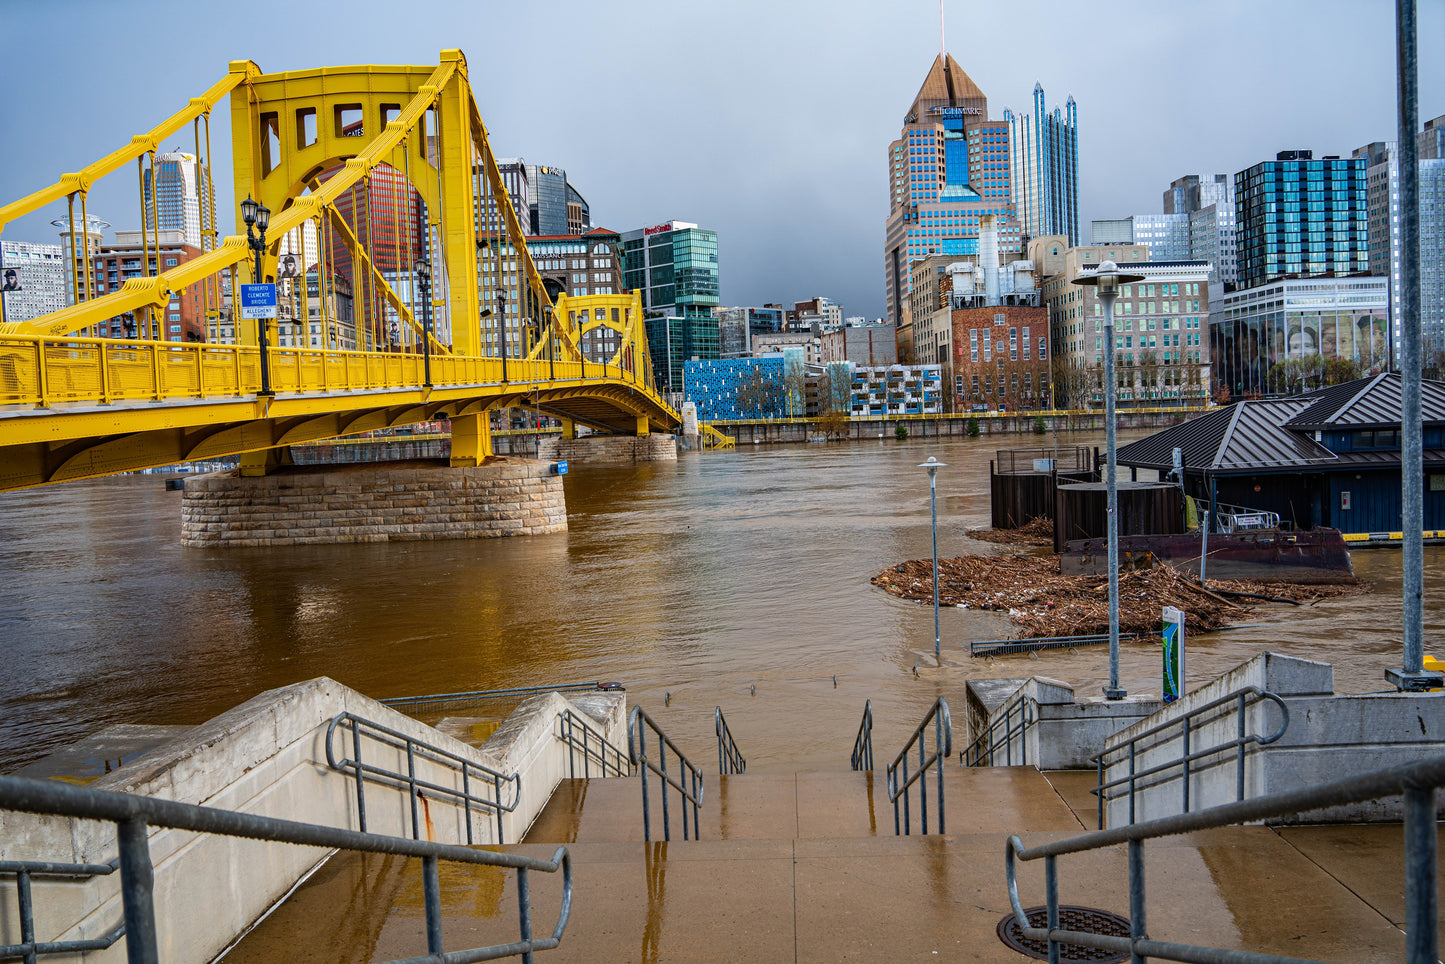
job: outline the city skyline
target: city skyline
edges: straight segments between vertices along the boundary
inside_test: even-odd
[[[820,293],[844,304],[847,315],[882,316],[884,292],[877,268],[889,196],[876,159],[897,132],[899,104],[910,100],[939,47],[936,4],[898,6],[801,4],[780,8],[745,2],[719,11],[640,3],[625,16],[579,4],[488,10],[446,4],[432,20],[366,16],[367,5],[320,4],[306,22],[278,4],[256,4],[252,27],[172,3],[148,4],[154,18],[135,18],[136,5],[76,3],[8,9],[1,50],[9,87],[36,93],[12,98],[0,118],[0,197],[11,201],[89,163],[157,123],[224,74],[228,60],[249,57],[269,71],[348,63],[434,63],[439,49],[459,47],[467,53],[481,112],[501,153],[558,162],[588,195],[593,223],[619,232],[678,218],[718,231],[722,304],[788,303]],[[1356,146],[1396,137],[1392,3],[1171,4],[1166,11],[1141,2],[1115,5],[1107,37],[1076,6],[1039,2],[981,11],[946,2],[950,54],[988,94],[994,112],[1027,110],[1036,82],[1059,104],[1072,94],[1079,106],[1079,223],[1159,210],[1159,195],[1176,176],[1198,170],[1236,172],[1289,148],[1347,156]],[[1445,59],[1429,56],[1429,38],[1445,35],[1445,6],[1421,5],[1420,118],[1445,114]],[[98,186],[89,209],[124,229],[140,227],[133,180],[115,176]],[[164,68],[146,84],[114,84],[133,70],[135,49],[159,22],[171,38]],[[6,241],[58,242],[48,210],[9,226]],[[1280,38],[1346,70],[1288,70]],[[229,166],[216,181],[222,233],[233,232]],[[218,165],[229,158],[228,108],[212,124]],[[79,54],[77,69],[55,70],[54,50]],[[1018,37],[1018,23],[1037,25],[1027,44],[979,38]],[[566,58],[547,55],[549,32],[569,47]],[[494,36],[537,37],[537,42],[498,46]],[[82,124],[66,118],[65,104],[81,105]],[[92,109],[102,88],[106,110]]]

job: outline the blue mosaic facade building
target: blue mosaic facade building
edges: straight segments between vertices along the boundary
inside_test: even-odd
[[[703,421],[784,417],[785,393],[783,389],[784,371],[782,357],[708,360],[689,360],[684,363],[686,398],[697,405],[698,418]],[[754,397],[741,399],[743,407],[739,407],[739,388],[755,380],[774,390],[759,392],[743,392]]]

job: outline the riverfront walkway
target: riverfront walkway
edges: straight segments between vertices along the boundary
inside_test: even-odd
[[[572,918],[560,949],[537,956],[539,961],[983,961],[1016,963],[1028,959],[1001,942],[995,929],[1009,910],[1004,871],[1004,841],[1015,832],[1029,845],[1076,835],[1093,822],[1092,773],[1012,768],[947,771],[948,835],[895,837],[881,772],[777,772],[708,778],[700,841],[681,841],[675,810],[672,843],[642,842],[639,780],[565,780],[522,844],[504,850],[549,858],[557,843],[567,843],[575,861],[576,887]],[[1163,939],[1334,961],[1403,960],[1400,829],[1398,825],[1273,828],[1258,826],[1225,828],[1157,841],[1148,853],[1150,935]],[[401,859],[337,855],[235,948],[226,961],[366,961],[407,956],[425,941],[420,876]],[[466,947],[515,939],[517,912],[513,877],[486,867],[442,871],[447,947]],[[1126,853],[1115,849],[1059,859],[1062,901],[1127,915]],[[533,917],[537,933],[549,932],[558,913],[559,890],[553,881],[535,882]],[[1020,869],[1024,906],[1043,903],[1042,867],[1036,862]]]

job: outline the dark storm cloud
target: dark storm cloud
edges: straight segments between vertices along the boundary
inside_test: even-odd
[[[8,107],[0,116],[0,200],[10,201],[92,161],[169,114],[224,74],[228,60],[250,57],[268,71],[350,63],[435,63],[440,48],[462,47],[497,152],[563,167],[590,202],[595,221],[620,231],[678,217],[719,231],[723,304],[800,300],[820,293],[843,303],[849,314],[882,315],[882,230],[887,208],[885,151],[939,47],[936,2],[530,3],[254,3],[239,9],[182,3],[8,3],[0,7],[0,70]],[[1190,172],[1233,172],[1288,147],[1347,155],[1355,146],[1395,136],[1393,4],[1383,0],[1157,2],[969,4],[948,0],[948,49],[988,96],[991,115],[1028,106],[1035,81],[1043,83],[1051,106],[1074,94],[1080,115],[1081,221],[1160,211],[1160,194],[1171,178]],[[1420,3],[1422,120],[1445,112],[1445,58],[1430,55],[1445,34],[1445,3]],[[138,220],[131,178],[113,177],[96,191],[90,208],[123,228]],[[6,239],[53,241],[52,211],[9,227]],[[224,118],[217,118],[217,157],[227,148]]]

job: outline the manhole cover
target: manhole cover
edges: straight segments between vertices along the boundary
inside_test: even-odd
[[[1082,906],[1059,905],[1060,927],[1076,932],[1125,937],[1130,936],[1130,924],[1126,918],[1110,912]],[[1024,937],[1014,914],[1010,913],[999,922],[997,929],[998,936],[1004,944],[1031,958],[1048,960],[1048,942]],[[1064,961],[1096,962],[1096,964],[1114,964],[1128,960],[1129,954],[1063,943],[1060,947],[1060,959]],[[1040,906],[1026,909],[1029,927],[1040,928],[1047,925],[1047,907]]]

